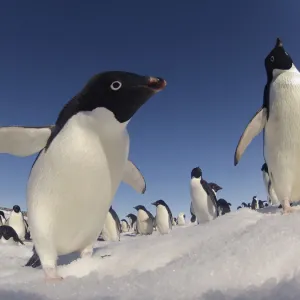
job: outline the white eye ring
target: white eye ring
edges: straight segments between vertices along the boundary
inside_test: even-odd
[[[274,62],[274,56],[271,56],[270,59],[271,62]]]
[[[119,90],[122,86],[122,83],[119,81],[114,81],[110,86],[111,89],[115,91]]]

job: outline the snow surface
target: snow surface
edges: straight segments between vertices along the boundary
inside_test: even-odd
[[[122,235],[120,242],[97,242],[93,258],[80,259],[74,254],[59,258],[59,273],[66,279],[57,283],[45,283],[42,270],[23,267],[31,255],[32,244],[28,241],[25,246],[19,245],[0,244],[0,300],[78,299],[82,300],[115,299],[174,299],[235,300],[283,300],[300,299],[300,212],[283,216],[276,208],[269,207],[258,211],[253,211],[247,208],[225,215],[209,223],[201,225],[188,225],[174,228],[170,234],[162,236],[156,231],[150,236],[135,236],[127,233]]]

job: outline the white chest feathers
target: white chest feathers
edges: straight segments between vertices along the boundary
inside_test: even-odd
[[[124,221],[121,221],[121,226],[122,232],[128,232],[129,230],[129,224]]]
[[[80,113],[70,119],[61,131],[52,142],[46,153],[42,152],[32,169],[28,184],[27,196],[28,208],[28,218],[32,236],[39,249],[49,249],[48,243],[54,247],[58,254],[65,254],[79,250],[90,244],[95,242],[103,227],[113,198],[122,179],[128,157],[129,145],[129,139],[125,125],[117,122],[112,113],[104,109],[96,109],[92,112]],[[86,216],[84,224],[78,221],[82,216]],[[44,236],[48,236],[48,241],[45,242]]]
[[[104,226],[102,230],[102,236],[105,241],[119,241],[120,239],[120,237],[119,224],[116,223],[110,212],[108,212],[106,220]]]
[[[137,215],[137,230],[139,234],[146,235],[152,234],[153,230],[153,221],[145,211],[141,209],[139,209]]]
[[[179,213],[177,220],[177,224],[180,226],[186,225],[185,224],[185,218],[184,213]]]
[[[22,213],[21,212],[17,213],[13,211],[12,211],[8,221],[8,225],[12,227],[16,232],[21,240],[23,241],[25,238],[25,225]]]
[[[198,178],[192,178],[190,182],[190,191],[194,212],[196,216],[199,223],[207,222],[213,220],[217,215],[217,211],[215,206],[214,206],[212,201],[202,186],[200,180],[202,179]]]
[[[172,228],[172,225],[170,217],[168,212],[165,206],[161,205],[158,205],[156,208],[156,226],[160,234],[168,234]]]

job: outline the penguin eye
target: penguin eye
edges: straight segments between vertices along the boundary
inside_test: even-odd
[[[122,83],[119,81],[114,81],[110,86],[111,89],[115,91],[119,90],[122,86]]]
[[[271,56],[270,59],[271,62],[274,62],[274,56]]]

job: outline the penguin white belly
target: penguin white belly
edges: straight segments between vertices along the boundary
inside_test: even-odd
[[[293,80],[293,85],[289,84],[289,80],[285,84],[277,83],[279,77],[285,74],[281,74],[274,82],[271,86],[270,93],[270,107],[270,113],[268,121],[265,127],[265,141],[264,146],[266,162],[269,168],[269,175],[272,179],[272,185],[279,200],[281,202],[288,197],[290,201],[299,201],[300,197],[300,138],[299,134],[300,130],[300,76]]]
[[[27,195],[28,219],[33,239],[40,256],[44,255],[46,260],[52,260],[54,254],[65,254],[82,250],[95,242],[103,227],[110,205],[122,178],[128,157],[129,145],[129,139],[125,126],[116,121],[112,113],[105,109],[96,108],[93,112],[80,113],[71,118],[52,142],[46,153],[42,151],[32,169],[28,183]],[[78,221],[85,216],[84,223]]]
[[[119,241],[120,239],[120,234],[118,229],[117,228],[116,223],[111,214],[112,213],[108,213],[107,216],[105,223],[102,230],[102,238],[106,241]]]
[[[179,226],[181,226],[185,225],[185,218],[182,216],[178,216],[177,222]]]
[[[142,210],[139,210],[137,216],[137,229],[139,234],[151,234],[153,231],[153,221],[149,217],[147,213]]]
[[[170,232],[171,228],[171,223],[167,209],[162,205],[158,205],[157,207],[156,220],[156,226],[160,234],[167,234]]]
[[[207,222],[212,220],[217,217],[216,216],[216,210],[212,203],[211,199],[210,198],[206,193],[201,184],[199,180],[193,178],[191,181],[190,191],[193,205],[194,212],[196,216],[199,223]]]
[[[122,232],[128,232],[128,227],[126,222],[122,221],[121,224]]]
[[[16,213],[13,211],[12,211],[8,221],[8,225],[12,227],[15,230],[19,237],[22,242],[25,238],[25,223],[23,219],[23,217],[21,213]]]

